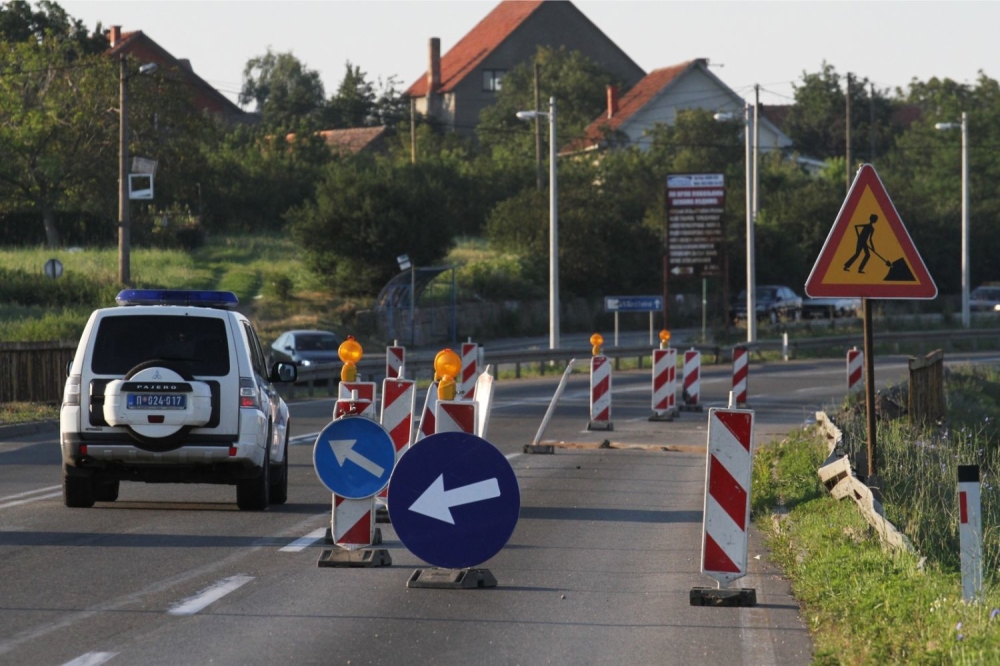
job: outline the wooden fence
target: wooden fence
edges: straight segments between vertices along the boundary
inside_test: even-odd
[[[76,340],[41,342],[0,342],[0,403],[19,402],[59,403],[62,397],[67,365],[73,359],[77,345]]]
[[[909,357],[909,375],[908,412],[912,423],[923,425],[941,420],[945,414],[944,371],[943,367],[944,351],[939,349],[932,352],[921,358]]]

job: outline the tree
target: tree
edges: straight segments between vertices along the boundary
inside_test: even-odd
[[[33,11],[30,4],[24,0],[12,0],[0,5],[0,42],[13,43],[23,43],[33,40],[37,42],[49,40],[59,40],[71,46],[68,51],[71,59],[85,55],[94,55],[105,52],[108,42],[101,34],[100,23],[93,33],[89,33],[81,21],[73,19],[56,3],[46,0],[42,0],[35,5],[37,9]]]
[[[430,164],[400,164],[387,159],[356,158],[330,163],[316,189],[315,198],[287,214],[294,237],[302,246],[307,263],[330,288],[345,295],[375,295],[398,270],[396,257],[405,252],[416,265],[428,266],[442,259],[452,244],[455,213],[449,206],[450,194],[461,191],[466,184],[463,178],[450,169]]]
[[[276,129],[288,129],[294,122],[307,118],[320,119],[324,105],[324,88],[318,71],[308,69],[291,53],[274,53],[269,47],[266,54],[250,59],[244,68],[242,90],[239,97],[240,104],[254,103],[256,111],[262,114],[264,125]]]

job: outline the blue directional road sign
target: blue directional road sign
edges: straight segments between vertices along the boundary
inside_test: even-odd
[[[511,536],[518,520],[520,505],[519,485],[509,462],[494,446],[480,437],[460,432],[432,434],[413,446],[401,457],[391,478],[387,497],[391,522],[401,542],[415,555],[433,566],[460,569],[481,564],[499,552]]]
[[[662,296],[605,296],[605,310],[608,312],[657,312],[662,310],[663,306],[663,301]]]
[[[321,482],[336,495],[351,499],[362,499],[375,495],[387,485],[395,462],[395,448],[389,435],[381,425],[365,417],[347,417],[331,422],[319,434],[314,445],[313,454],[314,467]]]

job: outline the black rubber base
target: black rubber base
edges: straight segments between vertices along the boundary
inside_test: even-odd
[[[703,407],[700,405],[685,405],[683,404],[678,407],[679,411],[703,412]]]
[[[432,568],[432,569],[416,569],[407,582],[407,588],[465,589],[490,588],[497,586],[497,581],[488,569],[452,569]]]
[[[321,554],[317,563],[317,567],[346,567],[359,568],[391,566],[392,562],[389,552],[384,549],[347,550],[338,548],[330,550],[324,550]]]
[[[588,424],[588,431],[594,431],[598,430],[603,431],[613,431],[614,429],[613,422],[607,421],[590,421]]]
[[[554,454],[555,448],[553,445],[540,444],[534,445],[529,444],[524,446],[523,453],[528,454]]]
[[[647,419],[650,421],[669,422],[674,420],[675,416],[673,411],[668,411],[663,414],[654,413]]]
[[[692,588],[690,592],[690,606],[699,606],[740,607],[752,607],[756,605],[756,589],[746,588],[721,589],[717,588]]]

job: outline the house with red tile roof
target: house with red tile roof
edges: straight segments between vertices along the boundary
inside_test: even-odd
[[[441,58],[439,38],[430,38],[428,72],[410,86],[404,95],[414,99],[417,112],[436,119],[449,129],[472,135],[481,110],[495,103],[505,73],[517,65],[531,61],[540,46],[579,51],[608,71],[628,89],[644,76],[645,72],[569,0],[503,0]]]
[[[700,58],[652,71],[620,97],[614,89],[609,89],[607,112],[592,122],[585,130],[585,137],[570,148],[571,152],[597,150],[617,145],[635,145],[647,150],[650,146],[647,130],[658,124],[673,125],[680,111],[691,109],[705,109],[717,113],[730,113],[743,117],[745,101],[710,71],[708,59]],[[758,145],[765,151],[786,149],[792,146],[792,140],[761,113]]]
[[[173,77],[189,85],[196,108],[212,113],[228,121],[248,121],[251,116],[245,113],[241,108],[195,73],[189,60],[176,58],[142,31],[122,32],[121,26],[111,26],[107,33],[109,44],[107,54],[116,58],[122,54],[132,57],[142,64],[155,63],[166,76]]]
[[[369,127],[323,130],[315,133],[321,137],[332,152],[342,155],[365,153],[383,154],[388,152],[387,140],[390,134],[389,128],[382,126]],[[296,133],[289,133],[285,138],[290,144],[296,137]]]

